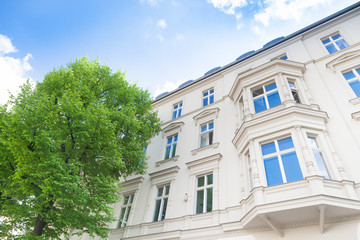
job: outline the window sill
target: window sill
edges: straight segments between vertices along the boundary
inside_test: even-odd
[[[219,142],[215,142],[217,143],[214,143],[210,145],[205,146],[200,148],[195,149],[191,151],[192,155],[195,155],[199,152],[204,150],[213,148],[214,149],[218,148],[219,144]]]
[[[178,160],[179,156],[178,154],[177,156],[175,156],[171,158],[169,158],[155,162],[156,167],[158,167],[162,164],[166,163],[167,162],[174,161],[174,162]]]
[[[350,99],[349,102],[353,104],[354,105],[360,104],[360,97],[355,97],[357,98]]]

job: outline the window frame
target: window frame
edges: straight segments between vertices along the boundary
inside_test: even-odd
[[[287,134],[289,135],[278,136],[280,137],[273,138],[270,140],[259,143],[259,145],[260,149],[259,149],[263,167],[265,179],[267,186],[273,186],[295,181],[304,179],[304,172],[301,166],[301,158],[299,158],[299,156],[301,157],[296,150],[296,144],[292,135],[293,134]],[[297,166],[299,171],[300,169],[301,178],[296,180],[293,180],[289,181],[286,172],[284,165],[284,160],[282,155],[293,153],[294,151],[297,161]],[[269,162],[271,158],[275,158],[276,157],[277,158],[277,162],[279,167],[282,182],[281,183],[269,184],[269,180],[267,173],[267,168],[265,163],[266,159]],[[290,138],[292,142],[292,147],[284,150],[280,150],[279,143],[279,141],[287,139]],[[275,149],[277,151],[264,155],[263,152],[262,147],[265,145],[272,144],[270,143],[274,143]]]
[[[208,89],[202,92],[202,107],[204,107],[210,105],[214,103],[214,96],[215,98],[214,93],[214,88],[209,88],[211,89]],[[205,102],[206,99],[206,104]]]
[[[288,78],[286,78],[287,83],[289,87],[292,99],[298,103],[298,104],[302,104],[302,99],[300,95],[300,90],[296,79]],[[290,87],[292,86],[289,84],[291,84],[295,87]],[[297,100],[296,98],[295,96],[297,96]],[[294,93],[295,91],[296,95]]]
[[[164,160],[172,158],[176,156],[176,152],[178,141],[178,133],[176,133],[166,137],[166,141],[165,150]],[[169,150],[169,155],[167,156],[168,151],[168,147],[170,147]],[[169,139],[171,139],[171,141],[169,144]]]
[[[351,90],[351,91],[355,97],[356,98],[360,98],[360,89],[358,94],[357,94],[350,84],[350,82],[359,82],[359,86],[360,84],[360,65],[353,67],[349,69],[349,67],[347,70],[341,71],[342,78],[344,79],[347,84],[347,85]],[[350,79],[346,79],[345,74],[349,73],[352,72],[355,76],[354,78]],[[356,71],[359,70],[359,72]]]
[[[168,203],[169,196],[170,192],[170,183],[162,185],[158,186],[157,187],[157,195],[155,198],[155,206],[154,211],[153,222],[161,221],[165,220]],[[159,210],[157,213],[157,202],[160,201]],[[162,192],[160,196],[159,195],[159,191],[162,187]],[[168,190],[166,190],[166,187],[168,187]],[[164,213],[164,208],[165,208],[165,212]]]
[[[173,105],[172,110],[172,117],[171,119],[173,120],[178,118],[181,117],[182,112],[183,102],[181,101]]]
[[[215,125],[214,120],[213,120],[200,124],[199,144],[199,148],[203,148],[211,145],[214,144],[214,137]],[[208,137],[205,138],[206,144],[204,145],[202,145],[202,137],[203,135],[207,135]],[[206,129],[203,133],[202,129],[205,125],[206,127]],[[212,124],[212,128],[210,130],[210,124]],[[210,133],[212,133],[212,135],[210,139],[210,137]],[[210,142],[211,139],[211,143]]]
[[[196,177],[196,199],[195,203],[196,205],[195,210],[195,214],[200,214],[210,212],[213,210],[214,189],[214,176],[213,172],[211,172],[209,173],[200,175]],[[199,197],[198,193],[201,191],[203,191],[203,195],[202,206],[201,212],[198,212],[199,202]],[[208,212],[208,189],[211,189],[211,208]],[[199,187],[199,179],[203,177],[204,179],[204,185]],[[212,182],[211,184],[208,184],[208,176],[211,176]]]
[[[325,48],[329,54],[332,54],[337,52],[350,46],[343,36],[340,32],[336,32],[331,34],[330,34],[320,39],[322,44]],[[346,46],[343,48],[342,48],[336,43],[342,40],[344,41]],[[333,46],[333,49],[334,47],[336,51],[332,52],[326,47],[329,46]],[[334,40],[334,37],[338,36],[339,34],[340,38]],[[328,40],[330,42],[324,43],[324,42]]]
[[[319,175],[324,176],[325,179],[332,179],[332,175],[330,171],[330,167],[328,161],[327,163],[327,158],[319,136],[312,133],[306,132],[306,143],[308,147],[315,166],[316,170]],[[317,159],[314,153],[314,151],[320,153],[322,163],[324,164],[325,169],[327,173],[327,176],[326,176],[320,173],[323,171],[321,170]],[[313,138],[314,139],[317,146],[316,148],[312,146],[311,141],[310,143],[309,138]]]
[[[275,79],[272,79],[272,81],[267,81],[269,82],[262,83],[250,88],[250,91],[252,99],[252,103],[254,108],[254,112],[255,114],[258,113],[263,112],[270,109],[278,106],[282,104],[283,103],[280,90],[278,86],[279,85]],[[277,106],[270,107],[269,99],[268,95],[271,95],[277,92],[280,103],[281,104],[275,105]],[[264,99],[266,109],[258,111],[256,110],[256,106],[255,101],[262,98]],[[254,91],[261,89],[262,91],[262,93],[256,96],[254,96]],[[276,88],[266,91],[266,88],[272,85],[275,84]]]
[[[117,228],[122,228],[126,227],[127,223],[129,222],[129,218],[131,211],[132,206],[134,202],[135,194],[136,193],[132,193],[124,195],[123,196],[123,202],[120,209],[120,213],[119,218],[117,224]],[[124,213],[123,215],[123,211],[124,209]],[[127,201],[125,200],[127,199]],[[126,204],[125,202],[126,201]]]

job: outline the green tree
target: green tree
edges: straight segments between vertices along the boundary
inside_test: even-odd
[[[0,107],[0,215],[3,219],[0,236],[8,235],[10,239],[60,239],[61,235],[66,236],[70,229],[77,229],[90,234],[106,237],[108,233],[107,223],[114,220],[111,205],[119,200],[118,191],[119,178],[127,176],[135,172],[142,173],[147,169],[143,150],[148,140],[160,132],[160,120],[152,109],[152,101],[148,92],[128,83],[123,73],[119,72],[113,73],[109,67],[100,65],[98,60],[90,62],[86,57],[46,74],[43,82],[32,88],[30,83],[23,85],[17,97],[12,97],[8,104]]]

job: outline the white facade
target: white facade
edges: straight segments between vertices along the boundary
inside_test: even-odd
[[[163,122],[161,134],[150,140],[147,150],[149,168],[147,175],[130,177],[123,185],[123,201],[114,206],[115,214],[120,220],[111,224],[112,229],[109,239],[211,239],[226,240],[297,239],[337,239],[360,239],[360,29],[360,4],[358,3],[306,28],[273,43],[184,86],[154,101],[153,105]],[[286,54],[287,60],[281,60]]]

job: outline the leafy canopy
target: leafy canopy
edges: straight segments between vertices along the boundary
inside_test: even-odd
[[[61,235],[66,237],[70,229],[79,229],[90,234],[106,237],[108,230],[107,225],[113,218],[110,205],[118,201],[118,180],[135,172],[144,173],[146,166],[143,149],[147,145],[147,141],[160,132],[160,122],[151,105],[152,101],[148,92],[128,83],[123,73],[119,72],[113,73],[109,67],[100,65],[98,60],[91,62],[86,58],[81,58],[72,63],[54,70],[46,75],[43,82],[32,88],[29,82],[21,87],[21,91],[17,97],[12,97],[8,104],[0,107],[0,213],[4,222],[0,228],[0,235],[7,235],[15,239],[60,239]]]

